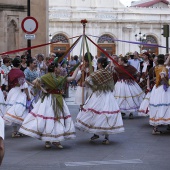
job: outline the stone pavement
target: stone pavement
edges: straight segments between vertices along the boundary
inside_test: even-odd
[[[2,165],[0,168],[0,170],[81,170],[149,170],[169,170],[170,168],[169,158],[170,152],[170,132],[162,135],[151,135],[152,127],[148,123],[148,117],[139,117],[135,116],[134,119],[129,119],[125,116],[124,120],[125,132],[120,134],[110,135],[110,145],[103,145],[102,141],[104,137],[102,136],[94,143],[88,142],[92,134],[85,133],[77,130],[77,136],[75,140],[70,140],[62,142],[64,149],[56,149],[54,146],[50,149],[45,149],[42,141],[32,138],[26,136],[21,138],[11,138],[11,129],[8,125],[6,128],[5,150],[5,157]],[[71,97],[75,92],[70,90],[70,94],[70,98],[66,99],[69,104],[69,108],[74,121],[75,121],[77,114],[79,110],[79,106],[75,105],[73,102],[73,96]],[[167,128],[162,125],[161,129],[165,130]]]
[[[76,89],[70,87],[72,86],[69,86],[69,87],[69,97],[67,98],[65,98],[65,100],[68,106],[69,105],[76,105],[75,102],[75,97]]]

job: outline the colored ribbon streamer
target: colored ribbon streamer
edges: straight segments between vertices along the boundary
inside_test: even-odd
[[[48,45],[55,43],[57,43],[61,41],[62,40],[58,41],[47,43],[34,46],[26,48],[19,49],[6,52],[0,53],[0,55],[4,55],[16,53],[23,51],[27,51],[28,50],[37,48]],[[76,36],[74,37],[69,38],[67,39],[71,39],[76,38],[81,36]]]
[[[82,39],[80,51],[79,58],[80,58],[83,50],[84,38],[84,37],[83,35]]]
[[[67,58],[69,53],[70,53],[79,41],[82,36],[83,35],[79,36],[78,38],[72,45],[63,55],[63,56],[59,58],[58,62],[61,62],[66,55],[66,59]]]
[[[105,40],[110,40],[115,41],[128,43],[141,45],[146,46],[150,47],[148,46],[152,47],[156,47],[165,48],[167,47],[156,44],[150,44],[146,43],[138,42],[131,41],[121,40],[110,38],[102,38]],[[87,35],[89,36],[97,38],[101,38],[99,36]]]
[[[85,36],[85,40],[87,51],[89,64],[90,69],[90,73],[94,72],[93,71],[92,66],[92,62],[89,50],[89,47],[87,42],[87,38]]]
[[[113,61],[113,63],[119,67],[128,75],[135,81],[136,81],[134,77],[121,66],[111,57],[110,58],[109,54],[105,51],[99,46],[95,43],[87,36],[86,37],[100,50],[100,51],[104,53],[107,57]]]

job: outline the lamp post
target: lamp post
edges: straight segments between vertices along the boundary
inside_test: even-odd
[[[50,32],[49,37],[49,43],[51,43],[52,39],[52,36]],[[49,53],[51,53],[51,44],[50,44],[49,49]]]
[[[139,41],[141,43],[145,40],[146,40],[146,35],[141,33],[140,31],[139,34],[135,34],[136,41]],[[139,45],[140,51],[141,54],[142,48],[143,46],[141,44]]]

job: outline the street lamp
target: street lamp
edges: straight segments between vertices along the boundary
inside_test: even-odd
[[[52,37],[51,32],[49,35],[49,40],[51,43]]]
[[[146,40],[146,35],[141,33],[140,31],[139,34],[135,34],[136,41],[139,41],[141,43],[145,40]],[[139,45],[140,51],[141,54],[142,48],[143,46],[141,44]]]

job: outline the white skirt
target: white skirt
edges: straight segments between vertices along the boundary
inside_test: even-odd
[[[92,93],[92,90],[90,88],[86,87],[77,86],[77,89],[75,95],[75,103],[79,105],[85,104],[84,103],[87,99]],[[81,97],[84,96],[84,99]]]
[[[6,106],[4,96],[2,90],[0,88],[0,116],[3,117],[5,110]]]
[[[124,81],[118,81],[115,85],[115,94],[114,94],[116,101],[117,101],[121,112],[125,113],[129,113],[138,111],[139,108],[143,100],[144,94],[144,93],[137,83],[136,82],[130,83],[132,84],[127,83]]]
[[[88,99],[87,99],[86,103],[83,107],[83,110],[79,112],[77,117],[76,120],[75,126],[80,130],[85,131],[89,133],[105,135],[108,134],[114,134],[124,132],[124,130],[122,118],[118,105],[114,97],[112,92],[109,92],[105,93],[99,93],[101,94],[93,93],[93,95]]]
[[[0,136],[3,140],[4,138],[4,121],[0,115]]]
[[[145,96],[141,104],[138,112],[138,116],[148,116],[149,114],[149,104],[151,93],[152,92],[148,92]]]
[[[169,87],[165,93],[165,90],[163,89],[163,85],[161,85],[157,89],[155,85],[151,93],[149,106],[150,110],[149,113],[150,117],[149,124],[153,126],[162,125],[166,125],[170,124],[170,89]]]
[[[9,125],[13,123],[19,124],[23,124],[22,123],[25,117],[28,113],[28,110],[26,108],[26,100],[27,98],[25,92],[22,92],[20,88],[21,87],[16,87],[12,88],[9,92],[7,96],[6,105],[6,110],[4,116],[5,117],[3,117],[6,122],[5,123]]]
[[[24,121],[19,131],[20,132],[31,137],[33,137],[39,139],[43,141],[57,142],[62,141],[66,139],[71,139],[75,138],[75,129],[69,110],[64,100],[63,101],[63,112],[59,111],[59,121],[55,116],[55,114],[51,102],[52,104],[52,99],[51,94],[47,97],[45,97],[43,103],[41,97],[38,101],[35,105],[35,106],[27,116]]]

